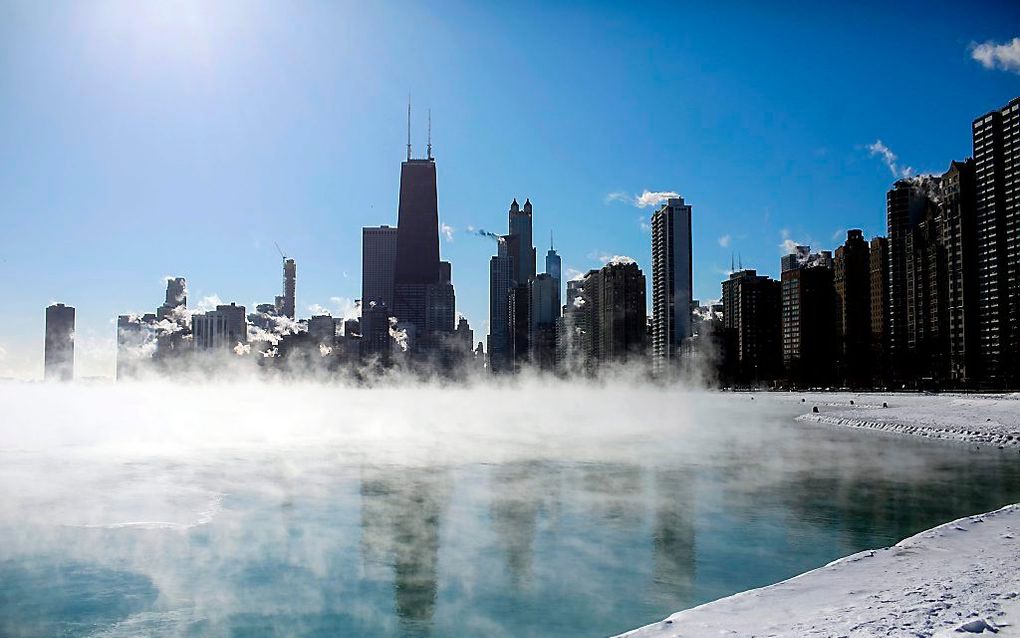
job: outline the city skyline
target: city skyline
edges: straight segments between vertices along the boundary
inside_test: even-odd
[[[201,160],[204,177],[184,169],[183,173],[202,187],[180,199],[167,191],[179,186],[165,171],[134,173],[118,154],[106,169],[83,166],[86,157],[100,162],[109,149],[71,117],[64,125],[73,147],[41,131],[24,109],[44,96],[44,89],[26,90],[6,108],[7,120],[26,132],[2,144],[3,153],[23,159],[2,183],[9,196],[0,206],[14,225],[2,266],[9,271],[0,316],[0,376],[42,377],[42,309],[54,300],[77,308],[76,356],[80,376],[113,376],[117,315],[154,306],[163,275],[186,276],[193,308],[216,305],[212,296],[250,308],[279,293],[279,261],[272,242],[279,242],[301,265],[296,314],[305,318],[332,304],[336,316],[360,296],[361,227],[397,223],[395,166],[403,144],[402,111],[409,83],[416,103],[433,105],[435,155],[439,157],[439,217],[443,258],[452,262],[459,311],[467,317],[479,341],[488,333],[488,260],[494,251],[491,241],[473,236],[477,230],[499,228],[506,203],[515,193],[528,193],[536,207],[535,238],[555,230],[565,281],[602,264],[616,253],[631,256],[650,274],[647,225],[656,206],[635,206],[657,200],[656,192],[676,191],[694,206],[694,298],[716,300],[730,254],[737,253],[762,274],[779,275],[779,256],[789,242],[822,248],[838,246],[847,228],[862,228],[868,237],[885,234],[884,191],[912,165],[919,172],[944,173],[950,160],[970,156],[968,122],[1016,95],[1017,75],[1008,70],[987,69],[970,42],[1008,43],[1010,37],[985,16],[958,26],[958,41],[939,40],[936,59],[947,60],[968,88],[966,97],[949,98],[937,118],[890,99],[874,114],[872,134],[842,129],[827,140],[817,134],[818,120],[804,130],[827,151],[815,155],[794,139],[784,155],[793,172],[770,192],[759,188],[773,171],[766,162],[759,175],[740,173],[741,185],[724,190],[719,179],[707,179],[686,160],[673,165],[669,132],[692,136],[732,132],[733,113],[719,99],[698,102],[698,109],[718,108],[717,121],[679,118],[641,106],[630,113],[653,120],[667,140],[622,147],[639,166],[623,169],[610,151],[592,154],[599,137],[574,130],[526,150],[537,166],[524,170],[516,154],[478,160],[494,137],[472,142],[472,132],[495,136],[477,116],[493,102],[481,98],[470,117],[443,96],[439,81],[432,87],[387,76],[388,88],[370,101],[383,112],[342,122],[313,117],[316,129],[337,131],[331,143],[311,144],[307,155],[287,156],[310,139],[300,126],[293,139],[272,128],[265,139],[232,144],[230,152],[266,153],[277,143],[296,168],[282,176],[295,184],[264,180],[262,163],[243,180],[237,171],[220,171]],[[105,132],[116,117],[126,118],[126,154],[168,151],[172,162],[205,148],[192,137],[209,125],[175,119],[148,101],[146,89],[173,90],[180,66],[158,66],[157,81],[119,103],[83,90],[87,106],[112,108],[96,114]],[[41,57],[23,33],[63,27],[28,9],[10,10],[24,47],[2,71],[4,93],[22,88],[30,69],[76,69],[60,52]],[[517,134],[521,125],[537,127],[544,136],[557,113],[499,108],[486,113],[488,122],[509,124],[505,135]],[[734,176],[753,159],[696,140],[686,151],[709,166],[731,165]],[[137,131],[147,113],[191,136],[189,145],[162,144],[166,135],[142,136]],[[108,77],[128,83],[135,68],[87,66],[86,84]],[[426,107],[415,107],[412,143],[419,156],[424,148]],[[343,158],[368,152],[370,160],[348,177],[374,193],[367,198],[341,175],[353,165]],[[860,95],[848,109],[862,121],[873,117],[871,99]],[[49,158],[56,193],[46,194],[36,171]],[[358,134],[337,144],[357,123],[367,124],[373,136],[383,131],[383,144]],[[588,176],[587,155],[613,165]],[[546,178],[550,161],[565,158],[576,160]],[[211,215],[208,233],[196,232],[195,220]],[[240,195],[239,187],[246,184],[265,199]],[[318,178],[303,194],[298,178]],[[546,31],[536,48],[553,46]],[[566,140],[585,141],[567,154]],[[997,11],[1000,21],[1011,11],[1002,5]],[[57,149],[67,152],[66,161],[55,160]],[[624,25],[644,24],[630,15]],[[601,142],[620,143],[612,134]]]

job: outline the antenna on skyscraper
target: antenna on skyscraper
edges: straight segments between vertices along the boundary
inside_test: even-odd
[[[411,158],[411,97],[409,92],[408,100],[407,119],[407,160],[409,161]]]
[[[551,229],[550,231],[550,250],[554,250],[553,236],[553,232]]]
[[[285,254],[280,247],[278,243],[274,241],[274,244],[280,254],[283,261],[286,261],[287,258]]]
[[[741,271],[743,270],[742,263],[742,258],[740,254],[738,254],[738,267]]]
[[[432,159],[431,131],[431,109],[428,109],[428,124],[427,147],[427,159]]]
[[[731,273],[735,272],[734,254],[731,250],[731,267],[730,271]]]

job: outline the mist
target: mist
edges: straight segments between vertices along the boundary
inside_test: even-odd
[[[800,403],[760,395],[711,392],[685,385],[653,386],[638,372],[624,370],[595,380],[567,380],[537,374],[454,386],[409,375],[369,386],[227,375],[176,382],[160,379],[114,384],[0,384],[5,416],[0,429],[0,579],[7,583],[0,635],[174,636],[249,633],[260,635],[605,635],[649,622],[664,614],[813,567],[947,515],[947,511],[1009,496],[1017,468],[988,457],[974,464],[928,442],[887,445],[885,440],[799,422]],[[976,495],[960,478],[997,487]]]

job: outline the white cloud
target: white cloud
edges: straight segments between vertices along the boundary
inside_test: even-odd
[[[674,198],[679,197],[678,193],[667,191],[659,191],[653,192],[646,190],[640,196],[635,197],[635,206],[642,208],[659,205],[666,202],[670,198]]]
[[[718,243],[720,247],[726,248],[731,246],[732,240],[731,235],[725,234],[718,238]]]
[[[791,238],[789,230],[785,228],[780,230],[780,233],[782,240],[778,246],[780,251],[780,254],[784,256],[796,252],[797,246],[802,245],[807,245],[803,242],[799,242]]]
[[[1020,37],[1016,37],[1006,43],[998,44],[990,40],[983,43],[972,43],[970,47],[972,59],[977,60],[985,69],[998,69],[1020,74]]]
[[[615,255],[611,257],[599,257],[606,265],[626,265],[636,263],[634,259],[628,256],[619,255]]]
[[[312,316],[320,315],[332,315],[331,311],[327,308],[319,304],[313,304],[307,307],[309,312]]]
[[[897,179],[909,177],[915,173],[911,166],[902,166],[898,164],[898,156],[878,138],[874,143],[867,145],[870,157],[879,156],[887,166],[893,175]]]
[[[639,195],[633,196],[625,192],[619,191],[608,193],[604,199],[604,203],[621,202],[627,203],[639,208],[645,208],[660,205],[669,199],[679,197],[678,193],[670,191],[650,191],[646,189]]]
[[[572,281],[580,279],[584,274],[583,272],[569,266],[566,270],[567,281]]]
[[[345,320],[359,318],[361,315],[361,306],[360,302],[348,297],[335,296],[330,298],[330,301],[337,310],[331,314],[335,317],[341,317]]]
[[[440,227],[440,232],[445,238],[447,242],[453,242],[454,240],[453,236],[454,232],[454,228],[444,223]]]
[[[638,218],[639,226],[642,232],[646,233],[650,232],[651,228],[646,217],[645,216],[641,216]]]
[[[196,312],[209,312],[215,310],[216,306],[224,304],[217,294],[211,294],[200,299],[195,308]]]

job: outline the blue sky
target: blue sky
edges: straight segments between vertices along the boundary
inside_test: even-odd
[[[78,375],[112,375],[115,315],[152,310],[161,300],[165,275],[187,276],[192,304],[209,295],[251,306],[279,294],[281,272],[274,240],[298,261],[298,313],[307,316],[313,304],[339,309],[360,292],[360,227],[396,221],[398,174],[404,151],[407,94],[412,93],[415,153],[424,153],[426,109],[432,108],[434,153],[438,164],[441,222],[452,229],[441,250],[452,265],[459,308],[482,338],[488,317],[487,265],[495,245],[466,231],[469,226],[503,233],[510,199],[532,198],[540,257],[551,229],[565,269],[588,270],[606,256],[628,254],[649,270],[649,237],[641,222],[655,209],[636,207],[633,198],[645,191],[678,191],[694,206],[695,296],[716,299],[733,252],[748,266],[776,275],[784,239],[832,249],[847,228],[862,227],[868,236],[884,231],[884,193],[895,177],[883,156],[868,150],[878,139],[896,156],[895,171],[935,172],[970,154],[970,121],[1020,93],[1020,5],[1013,3],[853,3],[845,8],[776,3],[708,9],[707,4],[216,2],[0,2],[0,300],[0,375],[41,377],[44,306],[55,300],[78,307]]]

